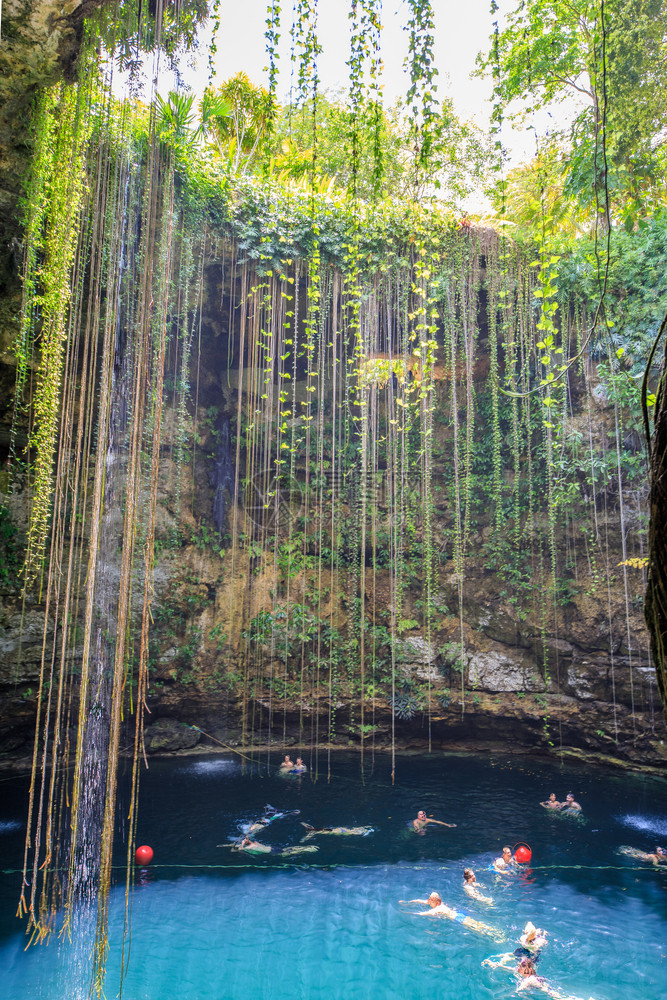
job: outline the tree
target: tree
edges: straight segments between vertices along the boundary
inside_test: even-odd
[[[515,168],[495,183],[490,193],[493,208],[499,217],[517,227],[518,232],[530,238],[541,232],[547,218],[550,230],[568,238],[591,234],[594,227],[594,214],[566,192],[566,175],[564,170],[569,160],[569,149],[554,140],[544,144],[532,160]]]
[[[245,73],[240,72],[214,91],[207,90],[201,105],[202,119],[211,150],[222,159],[227,159],[232,174],[244,174],[259,164],[265,163],[270,154],[272,141],[272,126],[276,112],[274,97],[265,88],[253,84]]]
[[[414,126],[407,107],[401,101],[386,109],[371,99],[362,100],[353,115],[345,99],[337,94],[318,95],[314,123],[311,107],[285,107],[275,123],[280,162],[286,169],[300,163],[304,173],[314,170],[317,176],[335,177],[337,185],[355,191],[360,198],[387,197],[422,199],[434,195],[452,204],[457,204],[484,175],[488,162],[488,151],[480,132],[474,126],[457,119],[451,100],[435,101],[429,125],[429,171],[415,171]],[[351,156],[353,140],[358,154]]]
[[[667,0],[523,0],[506,17],[504,26],[495,32],[489,52],[477,58],[481,71],[493,74],[497,118],[525,119],[531,112],[576,97],[583,105],[571,127],[567,187],[582,203],[595,204],[605,225],[611,225],[610,211],[626,221],[630,206],[632,223],[643,207],[642,190],[646,191],[652,178],[659,178],[659,163],[667,136],[663,134],[667,115],[662,95],[667,87]]]

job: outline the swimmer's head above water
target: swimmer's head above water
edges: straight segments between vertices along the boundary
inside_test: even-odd
[[[427,901],[429,906],[434,908],[440,905],[442,902],[441,896],[436,892],[434,890],[429,896]]]
[[[468,884],[472,884],[476,882],[476,877],[474,872],[471,868],[466,868],[463,873],[464,881]]]
[[[529,957],[525,957],[520,960],[516,972],[523,977],[536,976],[536,970],[533,962]]]

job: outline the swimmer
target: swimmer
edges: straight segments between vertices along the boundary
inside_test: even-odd
[[[533,957],[547,944],[547,932],[535,926],[530,920],[525,925],[524,931],[520,939],[520,943],[524,949],[528,950]]]
[[[547,932],[541,929],[536,928],[532,922],[528,921],[525,926],[523,933],[519,940],[519,946],[511,952],[485,960],[482,964],[488,965],[494,968],[506,968],[514,962],[526,958],[535,964],[539,959],[541,949],[546,945]]]
[[[667,853],[663,847],[656,847],[654,852],[645,852],[629,846],[622,846],[618,849],[618,853],[628,856],[638,861],[650,862],[655,865],[667,864]]]
[[[541,806],[547,809],[554,810],[559,810],[563,807],[564,803],[559,802],[556,798],[555,793],[551,792],[547,801],[540,802]]]
[[[472,898],[490,905],[493,901],[493,898],[483,895],[480,891],[481,886],[477,882],[475,874],[472,869],[466,868],[463,873],[464,882],[463,883],[463,889],[466,894]]]
[[[241,828],[245,834],[250,834],[259,832],[264,829],[276,820],[290,816],[301,814],[299,809],[284,812],[280,812],[270,805],[265,806],[265,815],[247,826]]]
[[[496,929],[476,920],[469,916],[448,906],[442,902],[441,896],[436,892],[432,892],[427,899],[416,899],[398,902],[405,903],[417,903],[429,906],[428,910],[418,912],[413,915],[422,916],[434,916],[445,917],[458,922],[469,929],[493,938],[498,941],[504,941],[504,934]]]
[[[272,848],[270,845],[262,844],[256,841],[250,839],[250,837],[246,835],[237,844],[232,847],[232,850],[245,851],[252,853],[263,853],[268,854],[272,853]]]
[[[518,980],[517,992],[530,988],[539,989],[554,1000],[578,1000],[578,998],[566,994],[558,988],[551,985],[543,978],[536,973],[534,959],[524,956],[520,960],[518,965],[512,969]],[[501,968],[509,970],[517,959],[513,953],[500,956],[493,956],[482,961],[482,966],[487,966],[494,969]]]
[[[453,824],[433,819],[427,817],[424,810],[419,810],[417,818],[413,820],[413,827],[416,832],[422,832],[428,824],[436,824],[452,828],[456,827],[456,824]]]
[[[520,978],[520,983],[516,991],[521,991],[530,987],[544,988],[544,980],[537,975],[533,961],[527,957],[523,957],[520,961],[515,971]]]
[[[307,771],[307,768],[300,757],[297,757],[296,764],[292,768],[291,773],[303,773]]]
[[[289,755],[285,755],[284,761],[281,764],[279,770],[282,771],[291,771],[295,766],[291,759]]]
[[[238,843],[232,846],[232,850],[246,852],[250,854],[268,854],[286,857],[297,855],[302,853],[318,851],[317,847],[313,845],[307,846],[279,847],[260,843],[252,840],[246,836]]]
[[[302,843],[316,836],[322,835],[345,836],[365,836],[373,832],[373,827],[368,826],[364,827],[340,827],[316,828],[304,822],[300,823],[307,831],[304,837],[302,837]]]
[[[561,803],[561,810],[567,810],[571,812],[571,814],[579,813],[583,810],[580,804],[574,800],[574,795],[570,792],[566,796],[565,802]]]
[[[502,856],[494,860],[493,866],[495,870],[503,874],[508,874],[516,867],[517,863],[514,858],[510,846],[505,846],[502,850]]]

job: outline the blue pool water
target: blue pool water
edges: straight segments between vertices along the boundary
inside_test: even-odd
[[[317,777],[284,778],[275,774],[279,758],[250,767],[229,756],[154,762],[142,779],[139,842],[154,846],[155,863],[139,877],[133,898],[129,966],[122,993],[126,1000],[372,1000],[440,998],[479,1000],[512,996],[517,986],[511,972],[482,966],[483,959],[514,947],[527,919],[548,930],[549,938],[537,971],[564,996],[598,1000],[663,1000],[667,995],[667,873],[618,852],[623,845],[648,850],[667,838],[667,781],[523,758],[433,754],[400,756],[393,787],[388,756],[378,755],[362,776],[357,756],[334,755],[329,782],[323,757]],[[86,955],[73,946],[55,943],[24,952],[25,939],[14,917],[23,834],[24,779],[4,780],[0,838],[4,872],[0,885],[0,996],[9,1000],[60,1000],[87,996]],[[261,815],[266,803],[301,814],[275,821],[257,839],[277,847],[299,844],[302,819],[316,826],[371,825],[375,832],[365,837],[312,839],[319,851],[291,857],[238,855],[226,846],[244,824]],[[501,944],[452,920],[414,915],[424,907],[403,905],[398,900],[426,897],[434,889],[453,907],[483,922],[505,939]],[[124,907],[121,869],[112,907],[106,997],[117,996]],[[504,843],[531,845],[533,860],[517,877],[503,879],[488,868]],[[585,822],[548,815],[538,804],[552,790],[562,799],[570,789],[584,808]],[[469,899],[462,891],[462,867],[470,865],[494,902],[491,906]],[[421,806],[428,814],[457,824],[455,829],[431,827],[420,837],[407,824]]]

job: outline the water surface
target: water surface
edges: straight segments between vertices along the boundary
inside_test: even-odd
[[[484,958],[515,946],[527,919],[549,930],[549,942],[539,961],[539,973],[568,996],[600,1000],[663,1000],[667,994],[667,872],[617,853],[622,845],[651,850],[667,833],[667,783],[659,779],[529,759],[449,754],[400,756],[393,786],[389,756],[377,755],[361,775],[358,756],[335,754],[328,781],[326,755],[308,760],[311,770],[302,778],[278,776],[278,755],[249,764],[233,756],[154,761],[142,778],[139,841],[155,848],[154,865],[140,873],[133,899],[129,966],[122,995],[128,1000],[334,1000],[447,997],[474,1000],[512,996],[517,984],[509,972],[483,967]],[[18,895],[17,869],[22,856],[24,780],[5,780],[0,832],[3,867],[0,930],[0,981],[4,997],[49,1000],[85,996],[84,957],[68,946],[54,944],[24,952],[25,940],[12,917]],[[304,832],[301,819],[315,826],[373,826],[369,836],[314,838],[319,851],[294,857],[238,855],[227,847],[245,825],[261,815],[266,804],[301,813],[273,822],[257,839],[276,847],[297,846]],[[399,900],[425,897],[435,888],[451,906],[485,923],[505,939],[502,945],[451,920],[414,916],[421,907],[400,905]],[[121,869],[111,908],[108,998],[117,995],[124,907]],[[516,878],[502,879],[488,869],[502,845],[530,844],[534,859]],[[585,822],[550,815],[537,804],[553,790],[560,799],[570,790],[584,807]],[[462,867],[471,866],[495,902],[490,906],[469,899],[462,891]],[[457,828],[431,827],[420,837],[408,825],[420,807]]]

